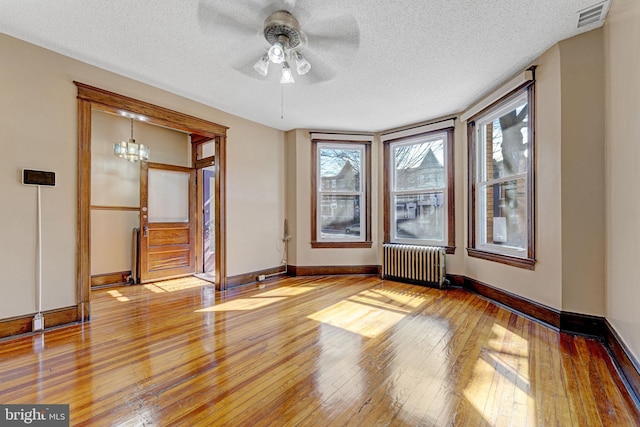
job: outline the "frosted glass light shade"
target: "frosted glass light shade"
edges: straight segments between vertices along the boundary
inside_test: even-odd
[[[288,62],[285,61],[283,64],[281,80],[281,83],[285,84],[289,83],[293,83],[295,82],[290,66],[289,68]]]
[[[253,66],[254,70],[259,74],[263,76],[267,76],[268,72],[269,58],[268,54],[264,54]]]
[[[309,72],[311,68],[311,64],[298,52],[294,50],[293,49],[292,53],[296,63],[296,69],[299,75],[303,75]]]
[[[268,56],[271,62],[278,64],[285,62],[285,52],[283,44],[280,42],[275,42],[270,48],[268,52]]]

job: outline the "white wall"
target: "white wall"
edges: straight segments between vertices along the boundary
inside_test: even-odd
[[[284,211],[284,133],[74,60],[4,35],[0,35],[0,57],[4,58],[0,73],[2,92],[0,96],[0,143],[9,148],[0,160],[0,192],[3,202],[0,211],[0,269],[3,273],[0,292],[9,297],[0,299],[0,319],[29,314],[35,312],[35,189],[20,185],[19,173],[23,167],[38,168],[57,171],[57,187],[43,190],[44,276],[44,310],[76,305],[76,263],[77,91],[74,80],[228,126],[227,207],[228,275],[234,275],[279,265],[283,254],[276,247],[281,239]]]
[[[640,195],[639,191],[640,175],[640,52],[640,2],[633,0],[614,0],[604,28],[605,62],[605,104],[606,132],[605,137],[606,209],[606,317],[636,358],[640,360],[640,311],[637,306],[640,299]]]

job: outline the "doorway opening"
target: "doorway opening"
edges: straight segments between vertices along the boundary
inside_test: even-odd
[[[225,231],[226,137],[227,127],[211,122],[81,83],[74,82],[78,90],[78,150],[77,163],[78,167],[77,252],[77,301],[75,321],[90,320],[91,270],[91,183],[92,111],[98,111],[120,115],[124,114],[135,115],[148,123],[184,132],[190,136],[193,149],[202,142],[214,140],[213,149],[215,157],[215,211],[216,225],[219,231],[215,236],[215,260],[216,279],[215,286],[217,290],[226,290],[226,261],[225,252],[226,246]],[[130,211],[130,206],[122,206],[123,210]],[[196,253],[194,259],[200,260]],[[197,160],[193,166],[198,167]]]
[[[216,221],[215,214],[215,168],[211,166],[202,169],[202,184],[201,188],[202,192],[203,210],[203,223],[202,230],[203,236],[202,240],[203,244],[202,253],[203,253],[202,262],[202,278],[211,281],[215,283],[215,251],[216,253],[215,238]]]

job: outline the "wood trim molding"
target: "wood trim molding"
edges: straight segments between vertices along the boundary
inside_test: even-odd
[[[609,322],[604,318],[604,343],[606,347],[610,352],[613,360],[620,373],[633,397],[636,405],[640,406],[640,363],[632,354],[624,342]]]
[[[77,319],[84,321],[90,319],[90,234],[91,213],[90,211],[91,189],[91,104],[88,100],[78,99],[78,145],[77,168],[77,222],[76,245],[77,249],[76,276],[76,291],[78,306]]]
[[[312,248],[371,248],[373,243],[371,241],[357,242],[324,242],[312,241],[310,243]]]
[[[109,206],[95,205],[91,205],[90,208],[92,210],[97,210],[118,211],[133,211],[138,212],[140,211],[140,207],[120,206]]]
[[[605,336],[605,320],[603,317],[584,314],[561,311],[560,316],[560,330],[564,332],[589,336],[592,336],[601,339]]]
[[[468,290],[514,310],[544,323],[558,329],[560,328],[560,311],[520,296],[494,287],[471,278],[465,277],[463,287]]]
[[[203,137],[213,138],[217,136],[224,136],[228,127],[217,124],[195,117],[162,107],[105,90],[74,81],[78,89],[78,99],[88,101],[96,108],[103,111],[119,114],[123,111],[138,114],[145,116],[147,122],[174,129],[176,129],[195,134],[197,139]]]
[[[77,189],[78,193],[77,224],[77,254],[76,283],[79,319],[90,320],[90,291],[91,287],[90,266],[90,233],[91,147],[91,135],[92,109],[105,112],[120,114],[124,112],[143,115],[148,123],[154,124],[189,133],[196,143],[209,139],[216,139],[216,225],[219,231],[216,235],[216,289],[224,290],[226,286],[226,207],[225,203],[226,181],[226,134],[228,127],[132,98],[74,81],[77,88],[78,116],[78,176]]]
[[[460,275],[446,274],[446,278],[449,282],[449,286],[454,287],[462,288],[464,287],[465,277]]]
[[[535,265],[536,263],[535,259],[521,258],[514,257],[502,254],[493,253],[471,248],[467,248],[468,256],[472,257],[491,261],[511,266],[516,267],[522,268],[530,270],[535,270]]]
[[[288,275],[293,276],[303,276],[326,275],[343,275],[360,274],[379,275],[379,265],[345,266],[300,266],[288,265]]]
[[[267,276],[274,275],[283,275],[287,273],[285,266],[279,266],[266,269],[256,271],[233,276],[227,278],[227,289],[228,289],[257,282],[258,280],[258,276],[263,275]]]
[[[91,277],[91,288],[97,287],[128,284],[130,283],[128,279],[131,275],[131,271],[122,271],[120,272],[116,272],[103,274],[93,275]]]
[[[358,140],[340,140],[314,139],[312,134],[311,145],[311,175],[310,179],[311,185],[311,248],[371,248],[372,244],[371,238],[372,234],[372,165],[371,142]],[[342,241],[338,240],[330,241],[319,241],[318,238],[317,222],[318,218],[318,162],[318,144],[323,143],[342,144],[346,147],[353,145],[364,146],[364,165],[365,175],[362,181],[364,186],[365,212],[364,211],[366,226],[364,230],[364,241]]]
[[[43,312],[44,320],[45,330],[50,328],[82,321],[78,314],[80,310],[77,306],[72,306]],[[34,314],[27,315],[0,320],[0,339],[33,332],[32,325]]]

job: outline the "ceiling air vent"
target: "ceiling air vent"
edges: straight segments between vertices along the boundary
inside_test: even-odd
[[[590,7],[579,12],[577,27],[579,29],[596,23],[602,25],[608,9],[610,1],[608,0]]]

